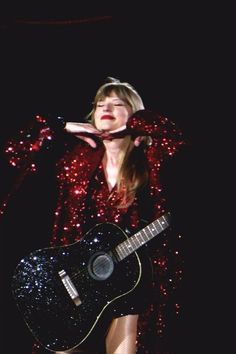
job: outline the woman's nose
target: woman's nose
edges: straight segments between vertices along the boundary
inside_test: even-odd
[[[111,111],[111,105],[109,104],[104,104],[103,109],[105,111]]]

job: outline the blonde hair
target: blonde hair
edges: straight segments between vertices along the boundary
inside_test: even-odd
[[[106,83],[99,87],[93,101],[93,107],[92,111],[88,114],[87,119],[91,120],[93,123],[94,119],[94,112],[96,108],[97,103],[102,100],[106,97],[110,96],[111,92],[114,92],[121,99],[125,102],[131,107],[132,113],[145,108],[142,100],[140,96],[137,91],[136,91],[132,85],[126,82],[122,82],[119,80],[112,77],[108,77]]]
[[[147,183],[148,177],[148,171],[143,149],[143,145],[134,149],[134,144],[130,136],[125,136],[120,158],[120,164],[117,182],[117,208],[123,208],[128,207],[132,202],[136,194],[137,190]],[[128,104],[131,108],[132,114],[139,110],[144,109],[144,105],[140,96],[133,86],[126,82],[122,82],[119,80],[112,77],[108,77],[107,82],[98,89],[93,102],[93,109],[86,118],[94,125],[94,113],[96,109],[97,103],[105,98],[110,96],[110,94],[114,92],[118,97]]]

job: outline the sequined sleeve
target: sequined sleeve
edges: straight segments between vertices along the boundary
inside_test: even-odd
[[[183,136],[181,131],[174,122],[163,116],[157,113],[153,112],[149,110],[139,110],[132,115],[129,119],[127,126],[127,128],[131,130],[131,132],[135,132],[135,136],[150,136],[152,139],[152,149],[150,150],[150,154],[154,153],[161,163],[165,158],[173,155],[178,150],[180,146],[184,144]]]
[[[50,149],[51,143],[55,136],[57,132],[57,128],[49,123],[52,118],[45,117],[41,115],[36,115],[30,120],[29,124],[17,133],[15,137],[8,140],[5,145],[4,149],[4,153],[6,158],[13,167],[20,168],[27,168],[31,172],[37,171],[37,154],[42,148],[46,151]]]
[[[160,181],[160,172],[163,161],[170,157],[174,156],[175,154],[185,142],[181,131],[174,122],[159,114],[148,110],[139,110],[130,117],[128,122],[127,127],[131,132],[134,132],[134,136],[151,136],[151,142],[146,149],[146,155],[150,173],[149,178],[150,182],[150,194],[149,198],[152,202],[153,208],[153,213],[152,218],[155,219],[161,216],[165,211],[166,202]]]

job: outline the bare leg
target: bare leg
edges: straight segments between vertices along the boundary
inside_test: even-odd
[[[136,350],[137,328],[138,315],[128,315],[126,316],[120,317],[113,320],[108,332],[106,339],[106,354],[135,354]]]

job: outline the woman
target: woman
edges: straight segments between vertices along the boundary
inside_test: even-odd
[[[88,123],[68,122],[64,124],[64,131],[78,138],[77,143],[73,148],[69,148],[57,162],[57,175],[59,195],[55,216],[51,246],[66,245],[79,240],[97,224],[109,222],[117,225],[130,236],[140,229],[163,215],[166,211],[165,202],[160,183],[160,167],[165,158],[173,155],[183,143],[182,135],[175,125],[166,118],[145,109],[141,97],[130,84],[110,77],[107,82],[98,89],[93,104],[93,108],[88,117]],[[168,242],[163,234],[163,246],[152,241],[141,249],[140,256],[142,267],[141,278],[134,291],[113,301],[104,313],[106,325],[102,332],[99,323],[92,337],[101,339],[100,335],[95,334],[97,330],[104,334],[104,351],[108,354],[134,354],[139,346],[138,335],[139,322],[145,312],[152,311],[158,301],[162,302],[161,297],[161,291],[166,296],[168,291],[165,282],[166,264],[169,258],[165,254],[165,247]],[[51,130],[43,118],[36,117],[42,126],[40,132],[42,139],[50,136]],[[15,163],[19,161],[19,148],[12,142],[9,154],[14,155],[15,159],[10,159]],[[161,333],[164,327],[162,316],[160,311],[158,315],[159,320],[157,332]],[[181,276],[173,271],[173,288]],[[157,273],[161,277],[156,281]],[[158,247],[158,255],[154,251]],[[159,294],[159,300],[154,298]],[[159,292],[155,291],[158,286]],[[77,352],[82,349],[78,347]]]

